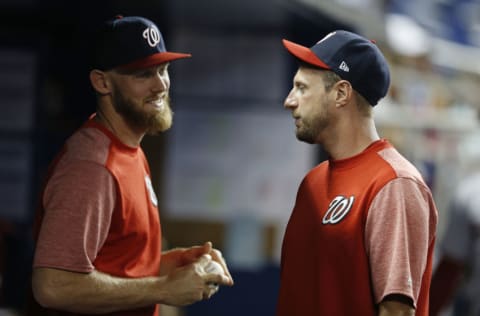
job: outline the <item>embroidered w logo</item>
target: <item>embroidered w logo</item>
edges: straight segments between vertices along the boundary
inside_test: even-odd
[[[328,209],[325,214],[322,220],[322,224],[336,224],[339,222],[348,214],[352,207],[353,203],[355,199],[353,195],[348,198],[343,196],[336,196],[331,202]]]

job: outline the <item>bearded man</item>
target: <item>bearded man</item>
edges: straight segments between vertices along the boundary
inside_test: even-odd
[[[90,82],[97,96],[97,110],[84,125],[71,136],[51,166],[41,196],[36,225],[36,248],[33,266],[32,289],[35,300],[48,315],[79,315],[92,314],[158,316],[158,304],[181,306],[209,298],[218,290],[218,285],[232,285],[233,281],[220,252],[208,241],[203,245],[161,252],[161,229],[156,197],[151,181],[149,166],[140,145],[145,134],[159,134],[171,127],[172,113],[169,103],[170,80],[168,70],[169,61],[186,58],[191,54],[167,52],[158,27],[150,20],[140,17],[118,17],[104,23],[97,34],[94,63],[90,72]],[[210,273],[205,268],[212,260],[220,263],[224,272]],[[36,311],[35,315],[44,314]]]

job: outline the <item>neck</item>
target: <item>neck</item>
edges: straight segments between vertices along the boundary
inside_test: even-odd
[[[121,142],[130,147],[136,147],[140,146],[140,144],[145,134],[145,131],[138,131],[133,128],[126,122],[124,118],[113,109],[113,107],[102,107],[100,104],[97,109],[96,121],[105,127],[113,133]]]
[[[324,148],[333,160],[345,159],[356,155],[360,153],[368,147],[372,143],[380,138],[377,132],[372,118],[365,119],[354,123],[348,121],[341,123],[333,130],[332,135],[329,135],[326,142],[321,142]]]

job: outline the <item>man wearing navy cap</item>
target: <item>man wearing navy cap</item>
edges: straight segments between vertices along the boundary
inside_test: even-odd
[[[285,232],[281,260],[281,282],[277,307],[277,316],[301,315],[306,316],[428,315],[428,301],[437,218],[437,211],[430,191],[416,168],[397,152],[388,141],[379,137],[373,118],[373,108],[387,93],[390,82],[388,65],[383,55],[373,42],[353,33],[339,30],[329,34],[310,48],[284,40],[283,45],[300,63],[293,81],[293,86],[284,103],[285,107],[290,110],[295,121],[295,131],[298,139],[311,144],[321,144],[329,158],[311,170],[302,181],[297,194],[296,202]]]
[[[41,198],[36,231],[37,242],[35,254],[32,287],[35,300],[48,311],[48,315],[76,315],[93,314],[158,316],[158,303],[181,306],[211,297],[218,289],[218,285],[232,285],[233,281],[220,252],[208,242],[200,246],[172,250],[162,253],[160,221],[157,206],[158,202],[151,182],[149,166],[140,145],[145,134],[157,134],[171,128],[172,114],[169,102],[170,81],[168,71],[169,62],[191,55],[167,51],[160,32],[153,22],[141,17],[118,17],[103,24],[95,42],[95,56],[90,74],[91,84],[97,96],[97,111],[87,122],[67,140],[64,147],[51,166]],[[220,263],[224,271],[215,273],[207,272],[212,260]]]

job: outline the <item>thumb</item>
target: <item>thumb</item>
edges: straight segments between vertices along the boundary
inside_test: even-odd
[[[204,243],[202,247],[203,247],[204,250],[204,254],[209,254],[212,250],[213,249],[212,242],[208,241]]]
[[[204,270],[207,265],[211,262],[212,258],[209,254],[205,254],[201,255],[195,263],[195,264],[199,266]]]
[[[188,264],[196,261],[202,256],[210,253],[212,249],[212,244],[211,242],[207,242],[200,246],[195,246],[185,249],[182,255],[182,265]]]
[[[212,251],[212,244],[209,240],[208,242],[206,242],[202,245],[201,246],[197,246],[190,248],[190,256],[195,259],[197,259],[202,256],[208,254]]]

